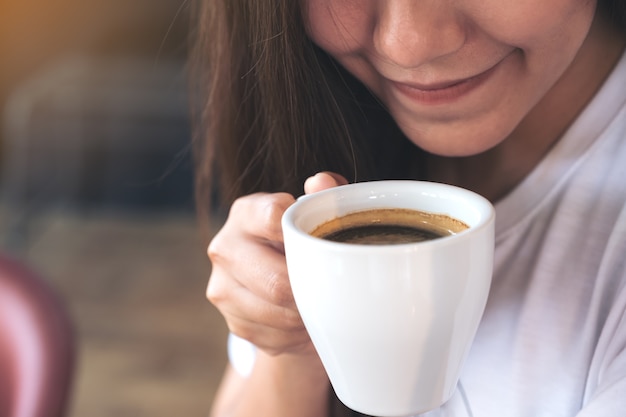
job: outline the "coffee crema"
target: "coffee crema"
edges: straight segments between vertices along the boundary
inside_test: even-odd
[[[337,242],[371,245],[387,245],[422,242],[456,234],[469,228],[464,222],[444,214],[431,213],[417,210],[396,208],[384,208],[359,211],[335,218],[316,227],[310,234],[316,237]]]

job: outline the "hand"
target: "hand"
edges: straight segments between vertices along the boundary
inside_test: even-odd
[[[334,187],[340,185],[344,185],[349,182],[342,176],[338,174],[330,172],[322,172],[308,178],[305,182],[304,189],[306,194],[310,194],[315,192]]]
[[[259,193],[240,198],[232,205],[227,221],[209,245],[208,254],[212,264],[212,272],[207,290],[207,297],[223,314],[231,332],[251,342],[268,355],[277,355],[283,353],[314,353],[311,342],[296,308],[288,278],[284,255],[282,229],[280,221],[283,213],[295,200],[293,196],[285,193],[268,194]],[[310,193],[347,183],[346,179],[334,173],[320,173],[305,181],[305,192]]]

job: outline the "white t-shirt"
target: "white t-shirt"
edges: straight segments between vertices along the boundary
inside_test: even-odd
[[[494,277],[488,303],[474,343],[464,368],[459,388],[449,403],[427,415],[432,416],[515,417],[566,416],[591,417],[626,416],[626,53],[608,80],[565,135],[524,181],[496,206],[496,251]],[[230,361],[243,375],[251,369],[255,348],[234,337],[229,340]]]

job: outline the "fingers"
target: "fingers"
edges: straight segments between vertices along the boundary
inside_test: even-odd
[[[232,205],[227,221],[211,242],[207,251],[213,268],[207,289],[207,297],[223,314],[231,332],[251,342],[268,354],[274,355],[286,352],[297,352],[312,351],[311,343],[294,301],[289,280],[284,254],[281,220],[286,209],[295,202],[294,196],[284,193],[265,194],[259,193],[240,198]],[[322,172],[308,179],[305,184],[305,193],[311,193],[348,183],[341,175],[329,172]]]
[[[237,227],[241,229],[241,232],[255,239],[261,239],[269,241],[282,242],[283,238],[281,223],[281,218],[286,209],[295,201],[294,197],[287,193],[281,193],[269,194],[259,193],[237,199],[232,206],[225,227]]]
[[[209,282],[209,289],[213,285],[220,285],[221,280],[236,281],[264,301],[280,306],[291,308],[295,307],[287,272],[284,256],[281,252],[275,249],[273,242],[262,242],[241,236],[224,233],[215,237],[209,247],[208,254],[213,266],[213,273]],[[215,271],[223,270],[227,276],[221,279],[214,277]]]
[[[334,173],[330,172],[321,172],[311,177],[310,177],[305,181],[304,188],[306,194],[309,194],[320,191],[337,186],[347,184],[348,182],[344,177],[339,174]]]
[[[207,291],[207,296],[219,309],[224,316],[230,331],[234,334],[249,341],[271,355],[286,352],[294,352],[309,344],[310,340],[299,315],[295,309],[280,306],[267,301],[243,286],[237,281],[218,278],[226,271],[218,269],[212,276]]]
[[[223,314],[231,332],[250,341],[269,354],[295,351],[309,345],[310,341],[294,302],[282,248],[282,230],[280,222],[283,213],[295,200],[290,194],[277,194],[255,194],[238,199],[233,205],[225,225],[216,235],[209,245],[208,254],[212,264],[212,271],[207,290],[207,297]]]

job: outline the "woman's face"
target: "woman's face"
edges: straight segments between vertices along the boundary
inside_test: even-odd
[[[432,153],[450,156],[469,156],[485,151],[504,140],[561,76],[571,63],[589,31],[595,9],[596,0],[306,0],[308,32],[313,41],[332,56],[373,91],[387,107],[403,131],[415,144]]]

